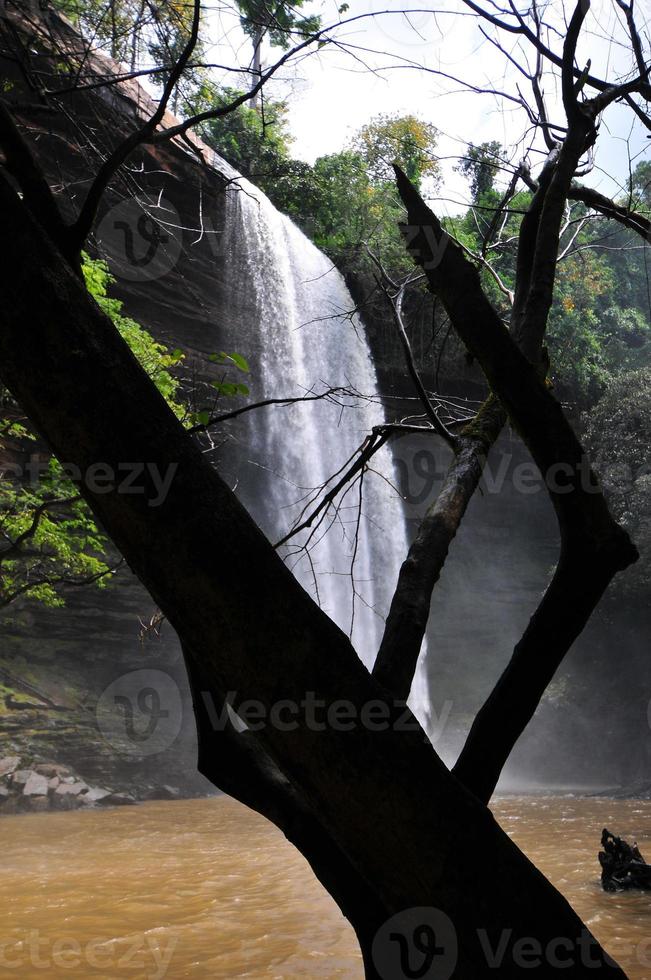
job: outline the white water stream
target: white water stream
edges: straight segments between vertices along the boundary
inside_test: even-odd
[[[294,396],[336,387],[352,387],[368,398],[343,397],[346,409],[325,399],[287,407],[273,406],[251,414],[248,451],[259,472],[256,489],[263,503],[256,506],[256,518],[272,540],[279,540],[291,527],[317,491],[352,458],[374,426],[385,420],[364,327],[342,276],[324,254],[252,184],[232,172],[224,253],[228,308],[245,309],[253,322],[246,325],[247,343],[259,352],[252,359],[251,387],[254,400],[287,395]],[[371,667],[378,648],[399,568],[407,552],[404,518],[389,449],[385,447],[374,456],[361,484],[354,482],[319,522],[283,547],[283,553],[301,583],[348,635],[365,664]],[[428,699],[421,658],[410,702],[421,720],[426,720]],[[309,539],[309,550],[299,550]]]

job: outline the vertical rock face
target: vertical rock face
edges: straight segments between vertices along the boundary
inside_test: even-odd
[[[141,640],[142,628],[155,612],[152,601],[126,569],[104,590],[90,589],[69,593],[66,610],[48,610],[27,602],[6,611],[0,624],[0,741],[2,755],[20,757],[29,765],[51,759],[67,764],[89,782],[143,796],[167,782],[174,792],[203,792],[213,788],[195,771],[196,752],[191,699],[176,637],[164,624],[159,636],[153,629]],[[125,313],[142,323],[162,342],[187,351],[186,372],[216,375],[204,355],[221,348],[231,316],[224,308],[221,254],[227,178],[201,164],[187,149],[172,145],[134,154],[123,177],[107,192],[89,251],[101,255],[106,236],[114,258],[115,294],[125,302]],[[148,96],[135,85],[110,88],[104,100],[95,93],[72,95],[63,112],[21,116],[40,162],[60,196],[61,207],[71,216],[105,153],[132,129],[137,116],[147,109]],[[17,101],[30,101],[14,62],[1,61],[0,70]],[[150,262],[147,258],[154,224],[146,213],[166,219]],[[49,791],[62,801],[74,795],[61,787]],[[246,337],[239,337],[235,348],[246,350]]]

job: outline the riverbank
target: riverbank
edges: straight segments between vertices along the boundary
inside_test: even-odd
[[[0,758],[0,816],[27,813],[43,813],[47,811],[73,810],[95,806],[121,806],[155,800],[171,800],[185,798],[182,789],[170,784],[143,784],[126,792],[107,785],[96,785],[67,765],[56,762],[40,762],[31,757],[14,755]],[[187,794],[186,799],[197,794]]]
[[[222,795],[210,786],[205,793],[198,793],[192,782],[181,786],[156,781],[130,782],[126,790],[122,784],[112,785],[106,780],[100,786],[95,780],[87,778],[69,765],[56,761],[45,761],[37,756],[15,754],[0,758],[0,816],[74,810],[92,807],[124,806],[155,801],[190,800]],[[649,788],[645,783],[638,791],[619,788],[585,786],[575,787],[565,786],[543,787],[536,785],[518,789],[509,784],[496,795],[496,806],[502,805],[510,799],[536,798],[573,799],[603,799],[644,802],[651,799]]]

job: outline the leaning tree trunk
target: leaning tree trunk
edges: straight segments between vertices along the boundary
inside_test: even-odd
[[[521,954],[522,942],[531,939],[569,960],[568,977],[592,977],[596,961],[603,976],[622,978],[566,901],[503,833],[488,810],[449,773],[412,717],[370,676],[347,639],[298,584],[241,505],[173,415],[128,348],[7,182],[0,177],[3,234],[0,240],[0,376],[60,460],[80,467],[79,487],[99,521],[174,627],[182,642],[199,721],[201,772],[275,821],[302,851],[357,930],[369,977],[391,977],[384,957],[395,954],[396,943],[381,931],[386,920],[411,908],[431,910],[413,915],[451,923],[444,954],[455,960],[454,976],[466,980],[497,975],[490,950],[503,954],[498,976],[550,975],[545,954],[537,966]],[[258,701],[267,713],[282,701],[299,707],[297,728],[267,724],[247,743],[231,732],[221,741],[204,709],[210,697],[220,706],[227,692],[235,692],[235,708],[248,698]],[[90,476],[98,462],[119,474],[121,465],[146,462],[146,472],[127,494],[114,485],[96,486]],[[164,501],[154,507],[153,467],[174,475]],[[387,704],[388,722],[380,732],[368,721],[369,705]],[[386,929],[414,945],[413,916]],[[305,705],[321,706],[316,720]],[[344,702],[347,724],[338,723]],[[349,726],[349,717],[368,719]]]

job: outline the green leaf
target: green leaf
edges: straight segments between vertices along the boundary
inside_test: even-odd
[[[231,382],[220,382],[216,381],[211,383],[212,387],[216,389],[221,394],[228,397],[236,395],[238,393],[237,389],[237,385]]]
[[[223,364],[227,362],[234,364],[237,368],[245,373],[249,373],[250,369],[248,362],[242,355],[235,352],[231,353],[220,351],[220,352],[209,354],[208,359],[213,363]]]
[[[228,355],[233,362],[239,369],[245,373],[249,373],[250,369],[249,365],[246,359],[240,354],[234,352]]]

